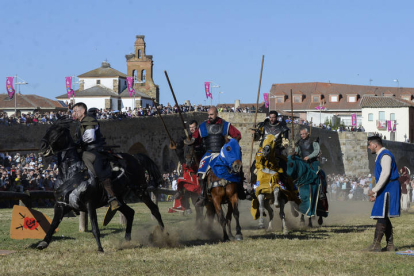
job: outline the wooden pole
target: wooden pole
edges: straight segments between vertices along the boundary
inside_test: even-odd
[[[170,140],[170,142],[171,142],[175,143],[174,142],[169,132],[161,115],[158,109],[158,107],[156,102],[153,98],[152,100],[154,105],[155,105],[157,112],[158,115],[161,120],[165,130],[166,130],[168,136]]]
[[[295,143],[294,139],[295,139],[294,131],[293,114],[293,92],[291,88],[290,92],[291,104],[291,120],[292,136],[292,146],[294,152],[295,150]]]
[[[190,140],[190,137],[188,133],[186,125],[185,125],[183,117],[179,106],[174,92],[170,81],[166,69],[164,72],[166,77],[171,91],[175,102],[181,119],[183,126],[185,134],[186,134],[187,140]]]
[[[258,91],[257,96],[256,106],[255,115],[254,124],[253,128],[256,128],[257,120],[258,106],[260,94],[261,85],[263,68],[264,60],[264,56],[263,54],[262,58],[260,75]],[[250,149],[250,158],[248,170],[248,178],[247,178],[250,182],[251,176],[250,170],[252,163],[253,148],[254,140],[254,133],[252,136],[251,148]],[[253,185],[253,183],[250,184]]]
[[[310,128],[309,134],[311,137],[312,131],[312,126],[313,122],[312,124],[313,118],[314,117],[311,117]]]

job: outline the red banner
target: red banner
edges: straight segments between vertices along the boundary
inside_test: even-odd
[[[69,100],[72,97],[70,96],[75,96],[74,90],[72,88],[72,77],[65,77],[66,79],[66,88]]]
[[[127,77],[127,86],[130,98],[131,97],[135,95],[134,84],[133,77]]]
[[[209,96],[212,100],[213,98],[212,99],[211,87],[211,83],[209,82],[205,82],[205,89],[206,97],[208,100]]]
[[[357,116],[354,112],[351,116],[352,116],[352,125],[353,127],[357,127]]]
[[[265,107],[268,108],[269,106],[269,93],[265,93],[263,94],[264,96]]]
[[[13,86],[13,83],[14,77],[7,77],[6,84],[6,89],[8,93],[10,99],[12,99],[15,92],[15,90]]]

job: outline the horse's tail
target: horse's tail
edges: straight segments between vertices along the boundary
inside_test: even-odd
[[[157,186],[162,183],[162,175],[158,167],[154,161],[151,158],[144,154],[139,153],[132,156],[138,161],[139,165],[145,168],[150,176],[152,177],[154,181]]]

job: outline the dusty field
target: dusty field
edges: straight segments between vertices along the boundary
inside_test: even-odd
[[[244,241],[220,243],[221,230],[216,223],[213,233],[198,232],[194,226],[194,215],[186,216],[176,213],[168,215],[167,210],[171,203],[160,203],[161,212],[169,235],[157,235],[155,230],[155,241],[150,242],[149,237],[156,227],[156,222],[151,220],[148,209],[142,204],[132,204],[136,212],[132,236],[133,240],[128,244],[123,241],[124,233],[117,216],[107,227],[101,227],[102,241],[105,253],[98,253],[95,241],[91,233],[78,233],[78,218],[65,218],[53,241],[47,249],[40,251],[34,249],[38,240],[11,240],[9,233],[11,214],[11,209],[0,209],[0,250],[17,250],[14,254],[0,256],[0,275],[191,275],[195,274],[208,275],[268,275],[272,274],[295,275],[390,275],[414,275],[413,257],[399,256],[394,253],[365,253],[358,251],[372,243],[375,222],[368,218],[372,204],[367,202],[331,202],[330,214],[323,226],[310,229],[301,227],[298,219],[293,218],[287,210],[289,226],[293,230],[287,235],[282,235],[279,219],[273,233],[257,229],[257,222],[252,219],[250,213],[250,201],[241,201],[241,223]],[[392,220],[395,227],[395,243],[399,250],[414,249],[414,211]],[[98,215],[101,225],[105,209],[100,209]],[[53,209],[39,209],[51,217]]]

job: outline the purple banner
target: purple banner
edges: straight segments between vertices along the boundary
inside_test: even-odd
[[[357,116],[354,112],[351,116],[352,116],[352,125],[353,127],[357,127]]]
[[[265,107],[268,108],[269,106],[269,93],[265,93],[263,94],[264,96]]]
[[[391,122],[390,120],[387,120],[387,129],[388,131],[392,131]]]
[[[7,77],[6,84],[6,89],[8,93],[10,99],[12,99],[15,92],[15,90],[13,86],[13,83],[14,77]]]
[[[318,106],[316,106],[315,109],[320,110],[325,110],[325,107],[320,105]]]
[[[127,86],[130,98],[131,97],[135,95],[134,85],[134,82],[133,77],[127,77]]]
[[[394,120],[393,123],[393,130],[391,131],[395,132],[396,130],[396,123],[397,125],[396,120]]]
[[[72,88],[72,77],[65,77],[66,81],[66,88],[69,100],[72,97],[70,96],[75,96],[74,90]]]
[[[210,88],[211,83],[209,82],[205,82],[205,90],[207,100],[210,96],[211,100],[212,98],[213,100],[212,95]]]

